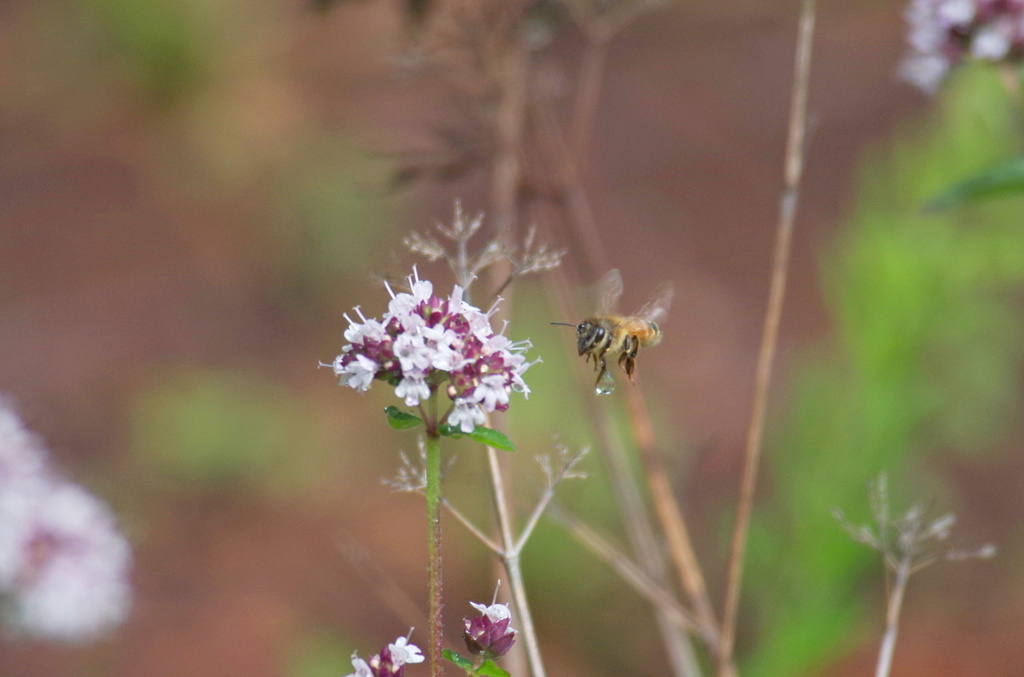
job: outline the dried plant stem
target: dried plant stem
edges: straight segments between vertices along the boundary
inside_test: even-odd
[[[527,97],[527,56],[518,35],[515,31],[508,42],[501,67],[501,96],[496,115],[496,138],[497,148],[494,160],[491,187],[491,212],[499,234],[511,242],[517,219],[519,194],[522,180],[522,145]]]
[[[785,184],[780,206],[769,297],[758,361],[754,400],[745,451],[745,463],[736,520],[732,538],[727,574],[726,592],[717,662],[719,677],[734,675],[733,654],[745,547],[762,449],[764,420],[778,338],[778,332],[784,300],[792,239],[803,167],[806,124],[806,114],[814,21],[814,0],[802,0],[785,166]]]
[[[490,538],[467,517],[448,501],[442,498],[442,506],[461,524],[476,538],[486,547],[494,553],[500,556],[504,553],[503,548]]]
[[[394,616],[412,627],[429,628],[429,620],[420,603],[412,599],[401,585],[388,575],[386,568],[381,567],[379,561],[371,556],[369,552],[348,533],[344,533],[335,540],[338,549],[362,581],[373,590],[378,598],[390,609]]]
[[[886,629],[882,639],[876,668],[875,677],[888,677],[891,667],[892,660],[897,638],[900,613],[907,586],[912,570],[912,554],[908,552],[902,559],[896,569],[895,576],[889,589],[886,619]]]
[[[511,517],[504,489],[504,484],[497,450],[487,446],[487,459],[495,513],[503,546],[502,559],[507,574],[510,591],[515,607],[532,677],[545,677],[545,671],[522,577],[519,553],[512,530]]]
[[[670,618],[672,622],[682,629],[693,632],[699,631],[697,624],[688,611],[682,608],[677,602],[674,594],[655,581],[635,562],[587,526],[582,521],[556,506],[551,512],[553,517],[564,525],[576,539],[598,558],[606,563],[632,588]]]
[[[570,230],[569,236],[575,239],[577,247],[583,258],[585,277],[595,279],[608,269],[608,257],[602,241],[598,235],[591,207],[582,183],[579,170],[550,102],[537,102],[534,106],[534,116],[537,122],[539,135],[543,142],[539,144],[547,165],[553,169],[561,203],[566,213],[566,222]],[[580,109],[574,114],[578,120],[589,115]],[[582,97],[577,101],[578,106],[590,102],[590,98]]]
[[[589,147],[597,105],[602,87],[607,55],[607,40],[602,37],[590,36],[583,58],[580,75],[580,81],[577,91],[570,130],[571,138],[570,143],[572,160],[575,167],[586,168],[589,157]]]
[[[649,413],[641,388],[626,388],[627,410],[634,439],[651,495],[655,510],[668,543],[669,553],[680,577],[680,581],[694,609],[702,636],[709,647],[713,650],[717,647],[716,621],[704,578],[694,551],[686,522],[674,497],[663,462],[655,444]]]
[[[569,5],[569,10],[575,14],[575,18],[587,40],[587,45],[583,57],[570,130],[570,146],[577,167],[584,168],[588,161],[588,146],[592,136],[593,122],[603,82],[609,43],[628,26],[645,14],[652,12],[666,4],[657,0],[613,4],[609,9],[595,12],[593,7]]]

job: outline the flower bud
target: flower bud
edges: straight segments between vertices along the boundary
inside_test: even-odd
[[[470,604],[481,613],[477,616],[464,618],[465,629],[464,639],[469,652],[487,659],[496,659],[505,655],[514,643],[517,631],[509,626],[510,620],[510,612],[506,604],[493,604],[489,606],[475,603]]]

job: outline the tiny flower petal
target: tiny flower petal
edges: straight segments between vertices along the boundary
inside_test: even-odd
[[[485,417],[484,413],[476,402],[472,402],[465,398],[457,398],[453,409],[448,418],[448,423],[453,426],[458,428],[464,433],[468,434],[473,432],[478,425],[482,425],[485,421]]]
[[[423,400],[429,399],[430,395],[430,390],[428,385],[423,378],[406,377],[396,387],[395,392],[396,396],[403,398],[406,406],[416,406]]]
[[[474,391],[475,396],[487,412],[493,412],[497,405],[507,405],[509,401],[509,394],[508,389],[505,384],[505,377],[500,374],[492,374],[484,377]]]
[[[345,677],[375,677],[373,672],[367,662],[360,658],[354,653],[352,655],[352,664],[355,671]]]
[[[378,364],[371,359],[361,354],[357,354],[354,361],[348,364],[342,375],[342,384],[352,387],[361,391],[365,391],[369,389],[371,383],[378,370]]]
[[[409,663],[416,664],[424,661],[424,657],[418,647],[408,643],[407,637],[398,637],[394,643],[387,645],[391,655],[393,664],[397,667]]]
[[[494,622],[510,618],[511,612],[507,604],[499,603],[488,605],[470,602],[471,606],[478,610],[482,614]]]

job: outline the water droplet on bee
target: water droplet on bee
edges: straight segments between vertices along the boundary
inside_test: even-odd
[[[609,371],[605,371],[598,382],[595,387],[596,394],[601,395],[607,395],[612,393],[616,387],[615,379]]]

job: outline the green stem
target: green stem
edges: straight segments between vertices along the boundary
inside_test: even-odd
[[[427,506],[428,532],[428,577],[430,640],[428,650],[429,669],[431,677],[439,677],[441,672],[442,622],[442,588],[440,512],[441,490],[440,438],[437,432],[437,393],[433,392],[430,401],[431,419],[427,424],[426,451],[426,486],[425,491]]]

